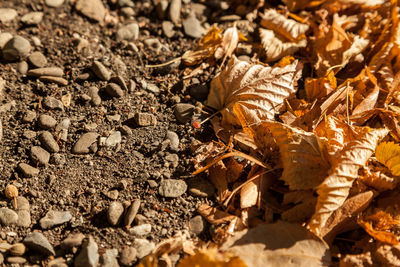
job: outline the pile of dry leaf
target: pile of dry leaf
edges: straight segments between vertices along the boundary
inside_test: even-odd
[[[387,1],[383,0],[283,0],[286,6],[270,6],[261,2],[249,2],[247,18],[257,24],[258,29],[247,37],[240,33],[236,26],[223,30],[215,24],[199,42],[197,48],[184,54],[181,59],[187,66],[187,78],[213,65],[218,72],[212,80],[206,105],[218,111],[210,119],[218,140],[195,147],[195,174],[210,180],[217,189],[217,205],[211,206],[204,204],[197,210],[209,222],[217,227],[211,244],[204,245],[195,244],[180,235],[162,244],[141,264],[149,266],[156,263],[158,257],[168,258],[168,254],[183,251],[188,254],[178,266],[284,266],[324,266],[334,263],[346,266],[400,265],[400,197],[398,186],[400,175],[400,42],[399,5],[396,0]],[[251,44],[256,52],[250,63],[238,60],[234,53],[241,44]]]

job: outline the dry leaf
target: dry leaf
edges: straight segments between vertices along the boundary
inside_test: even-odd
[[[263,224],[249,230],[238,232],[231,237],[221,246],[221,250],[229,252],[240,257],[249,267],[270,266],[328,266],[330,263],[330,255],[328,246],[322,241],[318,239],[304,228],[297,224],[292,224],[280,221],[274,224]]]
[[[214,225],[217,225],[229,223],[234,220],[237,219],[237,216],[232,215],[228,213],[217,209],[210,206],[206,204],[201,204],[199,208],[197,209],[198,213],[204,217],[208,222]]]
[[[359,224],[363,227],[366,232],[376,240],[386,244],[395,245],[399,244],[397,237],[394,233],[385,230],[390,230],[394,225],[398,226],[400,222],[392,219],[391,215],[381,210],[379,210],[374,214],[367,216],[364,218],[359,220]]]
[[[399,266],[400,264],[400,245],[390,245],[384,244],[380,243],[382,244],[377,244],[377,248],[374,254],[375,259],[382,265],[380,266]]]
[[[222,43],[215,53],[215,57],[218,59],[223,58],[221,65],[223,65],[228,57],[230,57],[236,48],[239,42],[239,33],[237,29],[235,24],[234,26],[229,28],[225,30],[223,37]]]
[[[208,249],[203,249],[198,252],[194,255],[185,257],[181,260],[177,266],[178,267],[214,266],[215,267],[248,267],[238,256],[233,256],[229,253],[224,253],[218,252],[217,248],[210,248]]]
[[[359,176],[359,179],[365,184],[371,187],[380,192],[388,190],[392,190],[397,186],[400,181],[398,177],[393,177],[389,176],[382,171],[376,171],[370,170],[372,169],[368,167],[364,167],[363,170],[362,175]]]
[[[375,154],[378,161],[386,166],[391,172],[394,176],[400,176],[400,145],[393,142],[382,142],[377,148]]]
[[[329,71],[324,77],[316,78],[312,79],[308,77],[305,81],[305,89],[307,97],[308,100],[312,100],[327,96],[328,95],[336,89],[337,85],[336,79],[333,71]]]
[[[388,131],[387,129],[374,129],[362,136],[357,140],[352,141],[346,145],[342,152],[340,153],[336,164],[331,167],[330,174],[317,189],[318,199],[315,212],[308,225],[311,230],[318,235],[320,235],[322,230],[331,214],[341,206],[343,205],[349,193],[349,191],[354,181],[358,176],[358,172],[359,168],[365,166],[367,161],[374,152],[378,142],[387,135]]]
[[[273,119],[275,114],[279,111],[285,99],[296,91],[295,86],[296,81],[300,77],[302,65],[296,61],[292,64],[281,68],[272,68],[267,66],[257,65],[252,65],[243,61],[239,61],[236,57],[232,57],[223,71],[212,79],[210,91],[206,104],[220,111],[223,117],[222,124],[226,123],[236,125],[241,125],[233,113],[233,108],[234,104],[242,105],[251,109],[259,120],[268,119]]]
[[[340,261],[340,267],[358,267],[373,266],[373,260],[371,256],[371,252],[368,251],[368,252],[361,254],[354,255],[348,254],[343,257]]]
[[[288,210],[284,211],[281,215],[282,220],[290,222],[304,222],[309,219],[313,215],[313,211],[315,210],[316,201],[317,201],[316,197],[312,197],[305,199],[300,203],[296,205]]]
[[[260,188],[260,179],[256,179],[256,180],[250,182],[241,188],[240,197],[240,207],[243,209],[251,207],[257,204],[258,198],[259,198]]]

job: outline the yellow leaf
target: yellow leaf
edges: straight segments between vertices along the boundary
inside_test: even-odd
[[[216,248],[214,249],[207,249],[201,250],[197,253],[195,255],[186,257],[181,260],[177,267],[202,267],[206,266],[221,267],[248,267],[238,256],[232,256],[231,254],[218,252]]]
[[[375,154],[376,157],[378,161],[386,166],[391,172],[394,176],[400,176],[400,145],[393,142],[382,142],[377,148]]]

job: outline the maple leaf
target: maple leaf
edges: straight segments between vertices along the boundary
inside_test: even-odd
[[[394,176],[400,176],[400,145],[393,142],[383,142],[377,147],[375,155],[377,160],[388,168]]]
[[[319,194],[315,212],[308,225],[311,230],[318,235],[321,235],[321,230],[325,225],[330,215],[342,205],[346,199],[349,193],[349,191],[354,181],[358,176],[358,172],[359,168],[365,166],[367,160],[371,157],[374,152],[378,142],[387,135],[388,131],[387,129],[374,129],[359,138],[359,139],[349,142],[338,156],[336,164],[331,167],[330,174],[318,187],[317,192]]]
[[[255,65],[239,60],[233,56],[223,71],[213,78],[210,89],[206,105],[219,110],[223,117],[222,124],[227,123],[227,124],[240,125],[240,123],[233,112],[233,105],[238,104],[250,108],[256,117],[261,120],[266,119],[273,119],[275,115],[280,109],[285,99],[296,92],[295,85],[296,81],[300,78],[302,66],[298,61],[294,61],[293,63],[282,68],[277,67],[273,68],[268,66]]]

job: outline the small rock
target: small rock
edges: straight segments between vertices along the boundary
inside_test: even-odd
[[[41,67],[43,68],[38,68],[30,70],[29,69],[28,75],[31,76],[35,77],[46,76],[61,77],[64,75],[64,71],[61,68],[57,67]]]
[[[148,221],[147,217],[143,216],[145,215],[137,214],[135,217],[134,222],[137,224],[135,225],[139,225],[146,224]]]
[[[61,243],[61,248],[65,250],[69,250],[73,248],[73,247],[77,247],[81,246],[82,242],[85,237],[85,235],[81,233],[72,233],[74,234],[69,234]]]
[[[38,134],[34,131],[30,130],[25,130],[23,133],[23,137],[27,139],[32,139],[36,137],[37,135]]]
[[[166,46],[162,45],[159,39],[157,38],[149,38],[145,40],[143,42],[145,46],[146,47],[152,50],[154,53],[159,54],[163,50],[167,51],[169,50]]]
[[[22,119],[23,122],[26,123],[31,123],[35,120],[36,116],[36,112],[35,111],[27,110]]]
[[[30,155],[30,156],[33,162],[42,166],[46,166],[49,162],[50,158],[50,153],[45,150],[39,146],[34,146],[31,148]]]
[[[154,188],[158,186],[158,183],[154,180],[147,180],[148,183],[151,188]]]
[[[101,97],[99,95],[99,89],[97,87],[91,86],[88,90],[88,95],[90,96],[91,100],[90,100],[92,105],[97,106],[101,104]]]
[[[180,20],[180,14],[182,6],[182,1],[180,0],[172,0],[170,5],[169,12],[169,16],[171,20],[174,24],[178,24]]]
[[[124,91],[122,90],[120,86],[114,83],[109,83],[105,88],[106,93],[110,96],[113,97],[120,98],[124,96]]]
[[[25,210],[29,211],[30,210],[30,206],[29,202],[26,198],[22,196],[18,196],[16,199],[17,206],[15,206],[15,202],[13,200],[13,208],[16,210]]]
[[[62,102],[59,100],[51,96],[48,96],[44,98],[43,102],[43,106],[48,109],[62,110],[62,111],[64,110],[64,106]]]
[[[45,82],[53,83],[65,86],[68,85],[68,81],[65,79],[60,77],[46,76],[41,76],[40,75],[39,80]]]
[[[37,176],[39,173],[39,169],[36,168],[25,163],[20,163],[18,166],[18,170],[20,171],[23,176],[24,177],[28,178]]]
[[[118,254],[118,250],[116,249],[108,249],[101,255],[100,260],[100,266],[103,267],[119,267],[118,261],[117,258]]]
[[[107,147],[111,147],[115,146],[120,143],[122,139],[121,136],[121,132],[117,131],[113,131],[107,138],[105,141],[105,146]]]
[[[210,197],[214,195],[215,189],[213,185],[207,180],[202,178],[196,177],[195,177],[188,180],[189,193],[194,196],[201,197]]]
[[[108,221],[112,226],[116,226],[120,221],[124,211],[124,207],[123,206],[120,202],[114,201],[115,202],[111,202],[109,207],[107,211],[107,217]]]
[[[141,224],[143,225],[138,225],[131,228],[129,230],[130,233],[137,236],[142,236],[147,235],[151,233],[151,228],[152,230],[151,224]]]
[[[118,199],[119,194],[118,190],[114,189],[116,190],[111,190],[103,192],[105,196],[106,196],[111,199],[114,200]]]
[[[111,76],[111,72],[100,62],[95,60],[92,65],[91,68],[91,69],[96,76],[100,79],[106,81],[110,80]]]
[[[18,219],[18,216],[16,212],[10,209],[6,208],[0,208],[0,223],[5,226],[10,226],[8,225],[16,224]]]
[[[119,28],[116,34],[116,40],[119,41],[126,40],[128,41],[137,40],[139,36],[139,25],[136,23],[129,23],[131,24],[125,25]]]
[[[127,18],[132,17],[134,17],[136,14],[135,10],[133,8],[129,7],[124,7],[120,9],[122,15]]]
[[[18,14],[16,10],[9,8],[0,8],[0,21],[1,23],[5,23],[11,21],[16,18],[16,17]]]
[[[28,71],[28,69],[29,67],[27,62],[25,61],[20,61],[22,62],[18,62],[17,67],[17,71],[23,75],[26,75]]]
[[[130,126],[124,125],[119,128],[119,129],[122,134],[128,136],[132,135],[133,132],[132,131],[129,127]]]
[[[29,41],[24,38],[20,36],[15,36],[7,42],[2,50],[4,59],[7,60],[12,61],[27,57],[29,54],[31,50],[31,46]]]
[[[74,8],[85,16],[89,18],[99,22],[103,21],[104,18],[106,13],[106,10],[101,0],[78,0]]]
[[[66,265],[66,260],[64,258],[60,257],[53,259],[49,261],[48,260],[47,266],[50,267],[68,267],[67,263]]]
[[[189,90],[190,96],[199,101],[203,101],[207,99],[209,92],[209,90],[207,86],[202,84],[198,84],[190,87],[190,92]]]
[[[134,243],[133,244],[137,251],[137,257],[140,259],[146,256],[152,252],[155,246],[155,244],[145,239],[135,239]]]
[[[50,7],[60,7],[64,2],[64,0],[45,0],[45,4]]]
[[[30,12],[21,17],[21,22],[28,25],[35,25],[39,24],[42,20],[44,15],[43,12]]]
[[[98,245],[97,245],[92,236],[89,236],[88,238],[84,240],[81,250],[79,254],[75,259],[74,264],[75,267],[96,267],[99,261]]]
[[[175,34],[176,33],[174,29],[174,24],[172,22],[168,21],[163,21],[162,24],[162,28],[164,35],[168,38],[172,38]]]
[[[193,38],[201,38],[205,32],[205,29],[202,27],[200,22],[192,12],[183,22],[183,25],[185,34]]]
[[[17,243],[13,245],[12,246],[9,250],[10,254],[14,256],[21,256],[26,252],[26,248],[24,244],[22,243]]]
[[[118,0],[118,5],[121,7],[133,7],[135,6],[132,0]]]
[[[57,153],[53,154],[52,153],[50,161],[51,163],[56,165],[63,166],[66,162],[66,160],[65,155]]]
[[[53,128],[57,125],[57,121],[52,117],[48,115],[44,114],[43,114],[38,117],[38,125],[40,128],[45,130]]]
[[[187,189],[187,185],[184,180],[171,179],[167,179],[160,182],[159,190],[159,194],[162,196],[167,197],[178,197],[185,193]]]
[[[125,81],[122,76],[118,75],[119,76],[115,76],[111,78],[110,82],[112,82],[118,84],[123,90],[128,91],[128,87],[125,82]]]
[[[39,139],[43,147],[51,153],[58,153],[60,149],[58,144],[51,133],[47,131],[44,131],[39,135]]]
[[[170,146],[171,150],[175,151],[179,151],[179,145],[180,141],[178,136],[175,132],[169,131],[167,131],[166,137],[170,142]]]
[[[136,215],[140,207],[140,203],[141,203],[140,199],[135,199],[131,205],[129,207],[124,217],[124,226],[126,227],[130,227],[131,224],[135,218]]]
[[[160,93],[160,90],[155,84],[146,82],[147,81],[142,80],[141,83],[141,85],[143,89],[148,91],[157,95],[158,94]]]
[[[137,250],[133,247],[128,246],[123,248],[120,255],[120,263],[125,266],[132,266],[132,264],[136,262],[137,258]]]
[[[27,235],[23,242],[27,247],[42,254],[47,255],[55,255],[55,253],[54,249],[47,239],[42,233],[38,232],[31,232],[31,233]]]
[[[155,116],[152,114],[147,113],[143,113],[137,112],[134,117],[137,125],[140,126],[148,126],[155,125],[157,124],[157,120]]]
[[[7,42],[13,38],[13,35],[12,34],[7,32],[2,32],[4,33],[0,33],[0,50],[3,49],[3,48]]]
[[[48,229],[54,226],[62,224],[66,222],[69,222],[72,218],[72,216],[70,212],[68,211],[62,211],[50,210],[42,219],[41,218],[39,222],[42,229]]]
[[[180,103],[178,104],[176,104],[174,108],[174,113],[178,121],[182,123],[186,123],[189,119],[190,120],[194,112],[195,108],[194,106],[190,104]]]
[[[15,264],[19,264],[17,265],[20,266],[26,263],[28,261],[24,258],[22,257],[13,256],[15,257],[7,257],[7,262],[13,265]]]
[[[30,227],[31,223],[31,219],[30,212],[27,210],[19,210],[17,211],[18,217],[17,226],[22,227]]]
[[[204,229],[204,225],[205,223],[203,217],[199,215],[198,215],[194,217],[189,221],[189,228],[190,232],[194,233],[194,234],[198,235],[202,233]]]
[[[75,154],[86,154],[90,152],[89,148],[97,139],[99,135],[98,134],[93,132],[89,132],[82,135],[78,141],[75,144],[72,149],[72,153]]]

